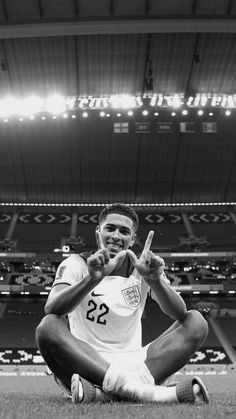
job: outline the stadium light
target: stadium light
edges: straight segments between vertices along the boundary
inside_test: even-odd
[[[44,109],[44,99],[36,96],[30,96],[30,97],[23,99],[19,99],[17,103],[17,113],[22,116],[30,116],[34,114],[42,112]]]
[[[52,95],[45,100],[45,111],[58,115],[63,113],[66,109],[66,100],[63,96],[57,95]]]
[[[235,107],[235,95],[233,96],[234,95],[230,95],[227,97],[228,107],[231,108]]]
[[[23,98],[17,98],[12,96],[0,98],[0,118],[3,120],[14,115],[22,117],[27,117],[41,113],[45,114],[48,113],[66,118],[64,114],[81,110],[85,111],[90,110],[97,110],[100,112],[105,112],[109,110],[116,109],[120,111],[123,109],[131,112],[135,109],[141,108],[142,110],[149,111],[153,109],[152,115],[156,115],[160,108],[165,109],[178,108],[183,105],[186,108],[182,110],[182,115],[188,115],[188,108],[197,108],[200,116],[203,108],[218,108],[225,109],[225,116],[229,116],[232,109],[236,108],[236,95],[198,93],[194,96],[187,97],[182,94],[165,95],[161,93],[154,93],[147,96],[117,95],[98,97],[74,97],[76,96],[64,97],[61,95],[54,95],[44,98],[33,95]]]
[[[172,106],[175,108],[179,108],[182,104],[182,102],[179,96],[178,95],[174,95],[172,99]]]
[[[154,202],[149,203],[145,202],[141,203],[128,203],[128,205],[135,207],[197,207],[202,206],[200,207],[215,206],[235,206],[236,202],[202,202],[188,203],[184,202],[172,203],[166,203],[160,202],[152,203]],[[80,203],[82,202],[74,203],[48,203],[44,202],[36,203],[14,202],[0,202],[0,206],[8,206],[15,207],[13,206],[26,207],[38,207],[42,206],[47,207],[93,207],[98,206],[96,207],[106,206],[110,204],[109,202],[99,203]]]
[[[202,107],[205,107],[207,103],[208,99],[206,95],[202,95],[201,98],[200,103]]]
[[[118,96],[114,95],[109,98],[108,101],[112,108],[118,108],[122,109],[133,108],[137,107],[137,102],[135,96],[123,95]]]
[[[0,117],[5,118],[6,118],[16,113],[17,113],[18,105],[18,100],[13,97],[7,97],[0,100]]]

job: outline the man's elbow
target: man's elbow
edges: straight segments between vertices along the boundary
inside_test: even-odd
[[[177,309],[173,310],[170,316],[170,312],[169,315],[173,320],[177,321],[182,322],[184,321],[187,314],[187,309],[185,305],[183,305]]]
[[[180,310],[177,320],[181,322],[183,322],[185,319],[187,315],[187,308],[184,304],[184,308],[183,306],[182,310]]]
[[[48,306],[46,304],[44,308],[45,315],[52,314]]]
[[[48,301],[45,305],[44,309],[45,315],[52,314],[58,314],[54,312],[56,311],[54,309],[53,311],[52,303],[51,305]]]

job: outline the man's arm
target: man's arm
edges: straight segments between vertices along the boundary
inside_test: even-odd
[[[164,312],[170,317],[175,320],[181,321],[185,316],[187,312],[186,306],[182,298],[168,283],[164,273],[164,260],[158,256],[153,254],[150,250],[151,245],[154,233],[153,231],[150,231],[146,240],[143,251],[139,259],[136,256],[131,250],[128,250],[128,254],[129,254],[132,261],[139,274],[143,277],[145,281],[153,291],[156,297],[156,299],[162,310]]]
[[[162,275],[154,281],[148,282],[150,281],[146,280],[153,292],[155,296],[155,299],[158,303],[163,312],[173,319],[181,321],[185,316],[187,312],[186,304],[182,298],[168,283],[165,277],[165,274]]]
[[[81,279],[81,281],[72,285],[61,283],[63,284],[58,283],[52,288],[45,306],[45,314],[55,314],[61,316],[69,313],[77,307],[86,295],[100,283],[104,277],[110,274],[114,270],[118,263],[125,259],[126,251],[119,252],[114,258],[110,259],[108,250],[100,244],[99,246],[99,250],[88,258],[87,262],[88,270],[88,275]],[[99,238],[101,242],[100,235]],[[63,276],[61,281],[63,281]]]
[[[82,281],[74,285],[60,284],[55,285],[50,292],[45,307],[45,314],[55,314],[61,316],[69,313],[75,309],[80,303],[87,294],[96,286],[96,282],[92,281],[91,275],[87,275]]]

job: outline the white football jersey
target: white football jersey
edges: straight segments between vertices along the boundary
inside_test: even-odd
[[[127,278],[120,276],[107,276],[86,296],[73,312],[69,314],[70,329],[73,335],[79,339],[87,342],[100,352],[132,352],[140,349],[142,340],[141,319],[145,304],[148,290],[148,286],[139,274],[135,271]],[[82,257],[74,254],[70,256],[59,265],[53,286],[64,283],[71,285],[81,282],[84,277],[88,275],[88,271],[86,263]]]

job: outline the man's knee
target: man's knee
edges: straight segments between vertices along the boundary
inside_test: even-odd
[[[39,346],[45,342],[49,342],[48,341],[53,339],[55,326],[59,317],[53,314],[49,314],[45,316],[37,327],[35,332],[35,336],[36,342]]]
[[[188,339],[190,339],[196,347],[200,347],[205,340],[208,334],[208,324],[207,322],[199,311],[195,310],[191,310],[187,312],[187,314],[185,320],[188,332]]]

